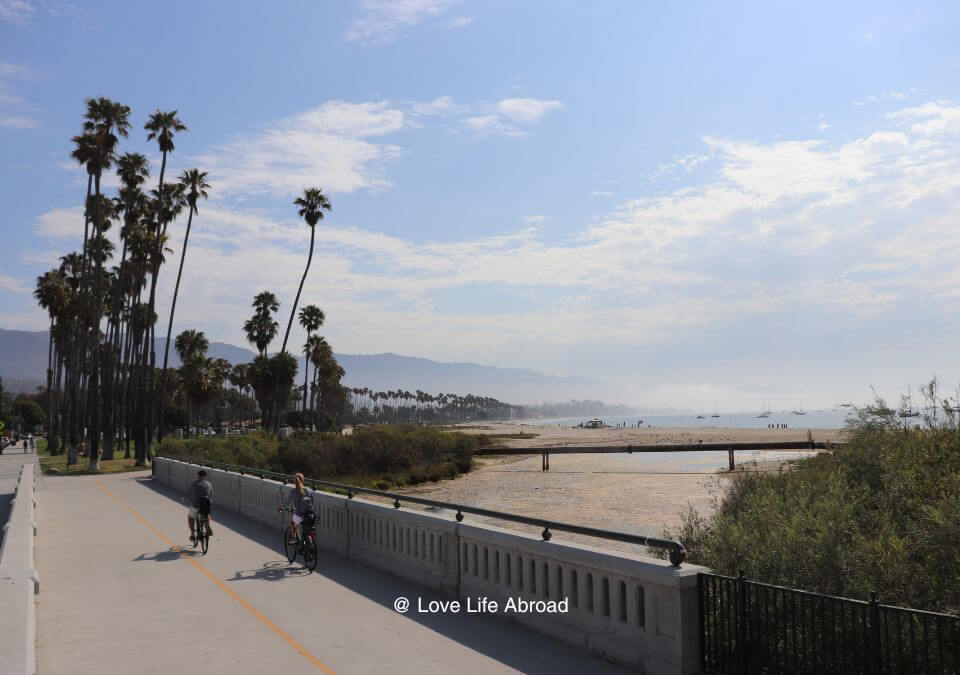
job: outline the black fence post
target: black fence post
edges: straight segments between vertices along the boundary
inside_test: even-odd
[[[869,606],[870,634],[870,651],[871,651],[869,663],[870,672],[874,675],[879,675],[881,672],[881,645],[880,616],[878,594],[876,591],[871,591]]]
[[[736,649],[738,668],[738,672],[743,673],[748,672],[749,656],[749,651],[747,643],[747,620],[746,581],[743,571],[739,569],[736,582],[736,629],[737,633],[736,642]]]
[[[706,609],[705,584],[705,576],[701,573],[697,573],[698,597],[699,642],[701,654],[700,662],[703,672],[711,672],[708,663],[707,642],[705,613]]]

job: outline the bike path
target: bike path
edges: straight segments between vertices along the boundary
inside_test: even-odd
[[[185,508],[176,501],[180,496],[143,473],[48,478],[38,500],[37,562],[42,587],[37,599],[39,673],[174,673],[194,671],[248,673],[508,673],[621,673],[627,671],[510,622],[490,616],[397,614],[392,605],[397,596],[428,601],[444,599],[428,590],[323,551],[316,572],[307,575],[301,563],[289,564],[279,549],[280,533],[225,510],[214,513],[210,552],[204,557],[189,544]]]

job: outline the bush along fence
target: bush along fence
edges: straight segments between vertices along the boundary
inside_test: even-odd
[[[707,673],[862,673],[872,675],[899,673],[960,673],[960,617],[880,604],[875,593],[869,602],[814,593],[746,580],[741,572],[736,578],[704,572],[699,575],[700,619],[702,632],[703,670]]]

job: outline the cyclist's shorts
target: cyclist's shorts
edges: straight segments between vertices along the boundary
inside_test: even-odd
[[[189,505],[188,510],[188,516],[191,518],[195,518],[197,517],[199,512],[198,508]]]
[[[296,513],[295,512],[292,516],[292,518],[293,522],[298,525],[302,523],[304,519],[303,518],[303,517]]]

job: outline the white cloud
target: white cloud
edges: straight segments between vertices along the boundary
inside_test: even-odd
[[[454,28],[461,28],[465,27],[470,24],[475,20],[475,17],[467,16],[459,16],[450,19],[447,23],[448,26]]]
[[[39,127],[37,120],[22,113],[24,100],[14,92],[9,80],[13,78],[22,77],[28,73],[27,69],[15,64],[0,62],[0,107],[0,127],[23,129]],[[2,18],[2,5],[0,5],[0,18]]]
[[[560,101],[552,100],[543,100],[531,98],[511,98],[502,100],[497,103],[497,108],[502,115],[516,122],[525,123],[538,123],[550,110],[558,110],[564,107]]]
[[[17,294],[26,294],[31,292],[31,288],[23,284],[18,280],[12,277],[4,275],[0,275],[0,291],[4,291]]]
[[[84,224],[83,211],[81,207],[53,209],[42,214],[37,218],[35,231],[46,238],[58,240],[76,239],[82,246]]]
[[[403,30],[418,24],[432,17],[440,16],[457,4],[460,0],[364,0],[360,5],[363,15],[352,22],[343,35],[345,40],[365,44],[381,45],[390,43],[400,37]],[[461,27],[467,24],[457,24],[455,19],[447,23],[453,27]],[[462,20],[469,17],[458,17]]]
[[[0,112],[0,127],[4,127],[21,129],[36,128],[39,124],[34,120],[23,116],[15,115],[7,115]]]
[[[909,95],[905,92],[899,91],[891,91],[869,96],[860,100],[854,101],[855,106],[875,105],[889,103],[897,103],[902,101]]]
[[[479,136],[496,135],[511,137],[520,137],[526,135],[525,132],[505,122],[499,115],[493,114],[469,117],[464,120],[464,125]]]
[[[614,193],[612,191],[602,190],[596,190],[591,192],[589,196],[604,196],[606,197],[613,196]]]
[[[888,118],[910,124],[910,133],[924,136],[960,133],[960,107],[945,101],[929,102],[919,106],[887,114]]]
[[[547,113],[553,110],[559,110],[565,106],[559,101],[530,98],[509,98],[500,100],[497,104],[481,106],[481,114],[469,117],[463,121],[467,128],[479,136],[499,135],[510,137],[518,137],[525,136],[527,132],[515,125],[520,124],[529,126],[539,123]]]
[[[222,193],[262,192],[287,197],[311,185],[321,185],[328,193],[349,192],[364,188],[382,187],[390,184],[382,175],[384,165],[401,153],[399,146],[373,140],[411,126],[406,113],[388,102],[354,104],[340,101],[333,101],[275,124],[263,131],[238,137],[193,159],[210,172],[210,181],[216,191]]]
[[[18,24],[25,24],[32,18],[36,10],[32,3],[26,0],[0,0],[0,20]]]
[[[458,104],[449,96],[442,96],[428,102],[412,102],[409,104],[411,113],[417,116],[442,116],[463,113],[470,109],[466,106]]]
[[[524,215],[522,218],[523,221],[528,224],[538,224],[546,221],[547,217],[538,213],[533,215]]]

